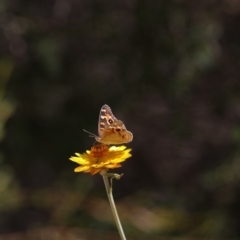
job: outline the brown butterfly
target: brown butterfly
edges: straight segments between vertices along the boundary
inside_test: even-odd
[[[96,141],[100,142],[101,143],[109,145],[110,144],[121,144],[131,142],[133,138],[133,134],[129,131],[126,128],[122,121],[117,119],[113,114],[111,109],[107,104],[103,105],[100,111],[99,117],[98,128],[98,132],[99,136],[90,133],[91,135],[95,137]]]

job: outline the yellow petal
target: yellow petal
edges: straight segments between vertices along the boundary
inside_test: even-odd
[[[74,169],[74,172],[80,172],[88,170],[90,168],[89,164],[88,166],[80,166]]]
[[[89,161],[86,160],[81,157],[72,157],[68,159],[70,159],[70,160],[79,164],[84,165],[89,164]]]

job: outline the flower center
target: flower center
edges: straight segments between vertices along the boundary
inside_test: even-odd
[[[109,151],[109,150],[108,146],[107,146],[103,144],[99,144],[95,145],[91,148],[90,155],[95,158],[99,158],[107,155]]]

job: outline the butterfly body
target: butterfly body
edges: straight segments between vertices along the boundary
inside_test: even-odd
[[[131,142],[133,138],[133,134],[129,131],[126,128],[123,122],[122,121],[117,119],[113,114],[110,107],[106,104],[101,108],[100,112],[98,126],[98,134],[100,135],[95,137],[96,141],[97,141],[104,144],[121,144]]]

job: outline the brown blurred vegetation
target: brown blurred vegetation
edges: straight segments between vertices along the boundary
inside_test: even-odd
[[[97,133],[97,124],[100,107],[104,104],[109,104],[117,118],[122,120],[135,137],[130,145],[133,156],[116,172],[125,174],[121,181],[114,181],[114,194],[126,234],[128,239],[193,238],[236,239],[240,237],[240,94],[240,0],[203,0],[199,1],[185,0],[135,1],[131,0],[113,1],[41,0],[0,0],[0,239],[88,239],[119,239],[110,210],[101,177],[72,173],[76,165],[67,159],[76,152],[83,152],[91,147],[93,141],[82,129]]]

